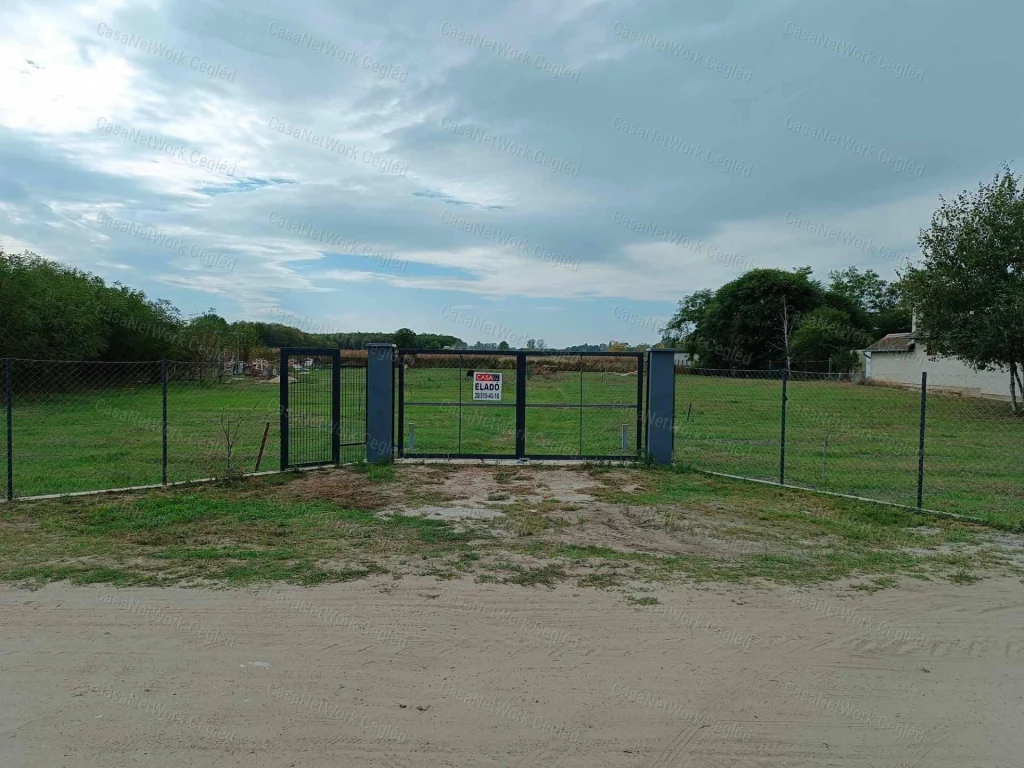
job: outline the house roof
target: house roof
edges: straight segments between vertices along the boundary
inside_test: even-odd
[[[896,333],[887,335],[864,350],[868,352],[909,352],[914,349],[916,341],[916,334],[912,333]]]

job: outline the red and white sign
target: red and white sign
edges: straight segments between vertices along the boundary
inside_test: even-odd
[[[501,401],[502,397],[502,374],[490,372],[474,372],[473,377],[473,400]]]

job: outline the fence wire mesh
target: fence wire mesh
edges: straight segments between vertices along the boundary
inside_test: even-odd
[[[279,440],[278,380],[261,377],[249,377],[225,373],[223,366],[183,362],[168,362],[167,403],[167,430],[168,482],[174,482],[224,476],[255,471],[264,432],[268,433],[266,445],[270,453],[269,461],[265,451],[259,470],[278,469],[276,459]]]
[[[918,393],[865,386],[824,374],[793,374],[787,386],[786,480],[788,484],[826,491],[865,497],[897,504],[916,505],[920,416],[920,398]]]
[[[404,353],[399,356],[400,384],[404,389],[399,427],[402,431],[400,443],[406,455],[424,454],[435,455],[485,454],[514,455],[516,440],[516,416],[517,366],[515,353],[496,353],[491,355]],[[474,374],[477,370],[501,373],[501,398],[496,400],[474,401]]]
[[[741,371],[680,368],[676,378],[675,461],[687,466],[762,480],[775,481],[779,480],[782,391],[782,371]]]
[[[16,496],[42,495],[160,483],[162,459],[161,417],[162,403],[160,362],[118,363],[13,360],[13,490]]]
[[[279,376],[268,367],[186,362],[88,362],[20,360],[0,360],[0,379],[11,381],[11,454],[7,449],[7,387],[1,387],[4,432],[0,439],[0,465],[3,469],[5,497],[8,465],[12,469],[14,498],[218,478],[279,468],[280,435]],[[342,371],[342,462],[365,459],[365,352],[361,361],[350,361]]]
[[[1024,414],[1014,415],[1009,398],[1009,386],[1003,398],[982,397],[966,377],[954,375],[937,375],[929,373],[926,413],[924,506],[939,510],[991,516],[1003,521],[1021,524],[1024,519],[1024,464],[1020,461],[1024,451]]]
[[[693,468],[859,497],[916,507],[920,490],[922,508],[981,518],[1003,525],[1024,526],[1024,468],[1018,459],[1024,446],[1024,415],[1014,415],[1009,398],[980,397],[963,376],[929,379],[923,400],[921,387],[884,386],[854,382],[847,374],[679,369],[676,378],[676,462]],[[923,474],[919,476],[923,417]],[[786,397],[784,439],[783,434],[783,391]]]
[[[495,456],[512,457],[517,455],[517,407],[522,408],[522,455],[537,458],[615,457],[634,458],[639,448],[640,412],[638,386],[643,367],[638,357],[567,354],[528,354],[514,351],[479,354],[403,352],[398,357],[400,397],[397,418],[402,456]],[[475,373],[493,373],[501,377],[500,399],[474,400]],[[519,357],[523,358],[525,380],[522,403],[516,395],[520,384]]]

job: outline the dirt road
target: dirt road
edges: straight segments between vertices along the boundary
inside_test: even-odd
[[[1024,588],[1019,581],[987,581],[968,586],[915,582],[871,595],[851,595],[837,587],[809,591],[664,588],[650,593],[657,605],[629,605],[619,593],[563,587],[554,590],[406,577],[316,588],[251,591],[50,586],[37,591],[0,588],[0,765],[21,768],[113,766],[409,766],[892,766],[1019,766],[1024,749]]]

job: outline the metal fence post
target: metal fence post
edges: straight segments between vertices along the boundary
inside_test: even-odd
[[[6,394],[6,417],[7,423],[6,434],[7,456],[7,471],[6,494],[8,501],[12,501],[14,497],[13,474],[13,390],[14,362],[13,358],[6,358],[6,384],[5,388]]]
[[[926,415],[927,399],[927,372],[922,372],[921,385],[920,426],[919,442],[918,463],[917,506],[920,510],[923,506],[923,496],[925,456]]]
[[[515,420],[516,425],[515,446],[515,457],[521,459],[526,455],[526,405],[528,368],[525,352],[519,351],[516,357],[516,397]]]
[[[166,485],[168,482],[168,474],[167,470],[168,464],[168,368],[166,360],[161,360],[161,367],[162,391],[162,484]]]
[[[782,375],[782,395],[781,418],[780,453],[779,485],[785,485],[785,465],[787,412],[788,394],[788,385],[789,371],[784,369]]]
[[[341,418],[341,369],[340,350],[336,350],[332,356],[332,394],[331,409],[332,431],[332,463],[338,465],[341,461],[341,435],[342,431]]]
[[[280,468],[282,472],[288,470],[290,465],[289,446],[289,382],[290,378],[289,361],[289,354],[285,348],[281,348],[280,355],[280,367],[279,410],[280,426],[279,430],[280,444]]]

